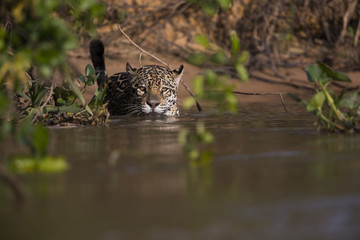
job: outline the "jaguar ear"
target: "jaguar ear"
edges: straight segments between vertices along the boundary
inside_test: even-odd
[[[175,81],[178,87],[180,81],[183,74],[184,67],[182,64],[178,70],[174,69],[176,70],[173,70],[173,72],[175,75]]]
[[[135,75],[136,73],[136,68],[133,68],[127,61],[126,66],[126,72],[130,74],[131,75]]]

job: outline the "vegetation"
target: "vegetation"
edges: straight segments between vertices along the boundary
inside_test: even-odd
[[[311,65],[306,68],[307,77],[310,82],[314,84],[315,95],[307,102],[290,93],[289,96],[306,108],[310,112],[314,113],[317,118],[317,123],[320,130],[331,132],[339,131],[342,132],[349,132],[351,133],[359,131],[360,117],[360,95],[358,91],[348,91],[346,86],[339,94],[329,88],[335,82],[342,82],[347,83],[351,82],[350,78],[345,74],[334,70],[328,66],[320,62],[316,63],[318,64]]]
[[[91,65],[86,66],[83,74],[75,75],[67,62],[67,53],[76,47],[79,41],[88,38],[105,19],[109,20],[106,27],[122,22],[122,26],[138,42],[145,46],[152,46],[152,50],[167,51],[197,66],[204,68],[204,72],[194,78],[192,82],[197,101],[217,103],[219,114],[236,112],[238,108],[233,85],[228,82],[231,76],[247,82],[253,69],[271,68],[275,76],[281,78],[276,67],[298,62],[300,57],[316,58],[330,63],[340,63],[340,67],[355,69],[358,65],[360,26],[359,15],[352,4],[338,0],[307,2],[287,0],[264,3],[260,0],[244,2],[227,0],[200,0],[168,1],[158,8],[148,9],[145,15],[135,1],[131,6],[125,4],[115,5],[116,14],[110,14],[111,8],[95,0],[48,0],[21,0],[17,1],[5,0],[0,5],[0,140],[8,139],[15,135],[19,143],[25,145],[29,151],[28,155],[14,157],[6,162],[13,171],[20,173],[39,171],[46,172],[59,172],[70,168],[64,157],[48,155],[47,148],[49,139],[47,129],[41,126],[88,125],[105,124],[109,115],[103,102],[106,89],[96,89],[92,101],[86,102],[82,94],[88,86],[94,85],[98,77]],[[330,88],[338,82],[347,83],[351,80],[344,74],[319,62],[306,68],[308,79],[314,86],[315,93],[308,103],[294,95],[289,95],[316,116],[319,129],[329,132],[359,132],[360,116],[360,97],[358,91],[348,91],[347,86],[338,94]],[[197,123],[194,129],[184,129],[178,135],[191,166],[204,166],[211,161],[212,153],[209,149],[215,138],[203,123]],[[195,98],[184,99],[184,108],[189,109],[196,104]],[[289,49],[298,49],[299,45],[307,45],[299,53],[293,54]],[[104,38],[119,39],[110,35],[119,32],[105,32]]]
[[[199,51],[190,55],[188,61],[195,65],[207,67],[202,74],[195,77],[192,81],[193,89],[197,100],[216,104],[216,108],[219,114],[227,112],[236,113],[238,109],[237,103],[237,99],[234,94],[234,85],[229,83],[231,73],[222,71],[219,74],[212,70],[218,66],[226,67],[235,69],[238,77],[244,81],[248,80],[248,73],[244,65],[248,60],[250,54],[246,51],[241,51],[241,47],[240,40],[234,31],[230,36],[231,50],[229,53],[224,49],[209,41],[208,37],[204,35],[197,35],[195,41],[205,49],[205,51]],[[212,152],[209,145],[213,142],[213,136],[211,132],[205,128],[204,124],[198,122],[194,133],[187,129],[183,129],[179,134],[179,141],[184,147],[184,152],[190,160],[191,166],[200,166],[208,164],[212,158]],[[189,97],[184,100],[183,105],[184,109],[189,109],[196,104],[195,98]]]
[[[77,86],[76,81],[67,62],[67,52],[77,46],[78,32],[93,30],[96,23],[100,21],[104,10],[104,5],[92,0],[75,1],[71,0],[65,1],[56,0],[46,1],[33,0],[29,1],[13,1],[5,0],[0,7],[0,63],[0,121],[1,139],[5,139],[16,133],[18,140],[30,149],[30,155],[26,156],[16,157],[9,163],[14,171],[20,172],[37,171],[61,171],[67,169],[67,164],[62,157],[51,157],[46,154],[46,148],[48,141],[48,134],[46,129],[39,126],[33,128],[33,123],[47,125],[59,124],[65,122],[74,122],[78,124],[91,124],[98,123],[103,124],[107,118],[107,114],[102,105],[103,92],[97,90],[91,103],[86,103],[81,92]],[[84,84],[82,91],[88,86],[94,84],[96,78],[94,69],[88,65],[85,71],[85,76],[80,76],[79,80]],[[60,73],[60,79],[56,82],[55,77],[56,72]],[[59,81],[61,86],[56,86]]]

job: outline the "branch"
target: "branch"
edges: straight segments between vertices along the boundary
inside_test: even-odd
[[[38,116],[45,106],[47,105],[51,98],[53,94],[54,84],[53,80],[54,81],[52,78],[51,83],[49,94],[47,98],[44,103],[43,103],[39,109],[35,114],[32,120],[32,122],[33,124],[36,120]]]
[[[143,53],[144,53],[150,56],[167,67],[170,68],[169,64],[168,64],[155,56],[145,50],[138,45],[133,41],[130,38],[122,29],[119,24],[117,26],[120,32],[128,39],[131,44],[132,44],[139,50]]]
[[[347,10],[344,16],[343,17],[343,27],[340,35],[337,42],[338,44],[343,42],[346,34],[347,32],[347,28],[353,14],[356,8],[356,6],[358,2],[358,0],[353,0],[349,5]]]
[[[233,91],[234,94],[245,95],[279,95],[281,100],[282,105],[286,113],[287,112],[288,112],[283,98],[283,94],[289,94],[286,92],[273,92],[257,93],[249,93],[245,92]]]
[[[198,111],[201,112],[202,110],[202,109],[198,101],[197,100],[196,96],[192,93],[190,89],[185,83],[183,79],[181,79],[181,82],[190,95],[192,96],[195,101]]]
[[[250,78],[252,78],[265,82],[276,84],[278,84],[290,86],[297,89],[303,89],[308,90],[313,92],[314,90],[313,88],[305,86],[292,83],[283,81],[278,81],[270,79],[256,75],[250,73]]]

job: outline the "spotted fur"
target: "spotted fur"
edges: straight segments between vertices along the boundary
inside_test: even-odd
[[[167,67],[156,65],[147,65],[138,69],[132,68],[128,62],[126,66],[126,72],[116,73],[108,78],[105,69],[104,56],[104,48],[102,42],[98,40],[93,40],[90,45],[91,58],[96,72],[100,74],[98,81],[99,88],[107,87],[105,100],[108,104],[108,109],[111,115],[125,115],[129,116],[136,115],[144,115],[153,114],[169,116],[175,116],[179,115],[179,110],[177,106],[177,93],[178,87],[183,71],[182,64],[178,70],[171,70]]]

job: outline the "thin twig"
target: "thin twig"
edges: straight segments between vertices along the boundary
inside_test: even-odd
[[[38,116],[45,106],[47,105],[51,98],[53,94],[54,86],[54,81],[52,78],[51,83],[51,84],[48,96],[44,103],[43,103],[39,109],[35,114],[32,120],[33,124],[35,122]]]
[[[250,74],[250,78],[256,79],[261,81],[276,84],[285,85],[298,89],[303,89],[308,90],[313,92],[314,90],[313,88],[296,84],[288,82],[281,81],[277,81],[267,78],[252,74],[251,72]]]
[[[141,51],[141,53],[144,53],[150,56],[170,69],[170,68],[169,64],[168,64],[155,56],[146,51],[138,45],[133,41],[130,38],[122,29],[120,25],[118,23],[118,28],[123,35],[128,39],[130,43],[134,45],[137,49]],[[184,87],[188,92],[194,99],[196,103],[196,105],[199,111],[200,112],[202,108],[201,107],[195,96],[191,91],[189,87],[187,86],[183,80],[182,78],[181,81],[181,82]],[[141,54],[139,57],[140,64],[141,66]]]
[[[283,98],[283,94],[289,94],[286,92],[273,92],[257,93],[249,93],[245,92],[233,91],[234,94],[245,95],[279,95],[281,100],[282,105],[286,113],[287,112],[288,112]]]
[[[282,95],[285,94],[289,94],[286,92],[273,92],[257,93],[242,92],[238,91],[233,91],[234,94],[243,95],[261,95],[259,96],[268,95],[279,95],[282,103],[283,109],[284,107],[285,112],[288,112]],[[219,91],[212,91],[215,92],[221,92]]]
[[[346,11],[345,15],[343,17],[343,27],[340,35],[337,42],[338,44],[343,42],[346,34],[347,32],[347,28],[352,16],[353,16],[354,12],[356,8],[356,6],[358,2],[358,0],[353,0],[349,5],[347,10]]]
[[[245,92],[233,91],[234,94],[245,95],[276,95],[289,94],[286,92],[273,92],[257,93],[251,93]]]
[[[202,109],[195,95],[191,92],[190,88],[186,85],[183,79],[181,79],[181,82],[190,95],[192,96],[195,101],[198,111],[201,112],[202,110]]]
[[[284,109],[286,113],[287,112],[288,112],[283,98],[283,94],[280,94],[280,98]]]
[[[142,67],[142,63],[141,60],[143,52],[140,52],[139,57],[139,67],[141,68]]]
[[[355,47],[357,46],[359,42],[360,32],[360,19],[359,17],[357,28],[354,39],[354,47]],[[360,14],[360,10],[359,8],[359,12]]]
[[[117,26],[121,33],[128,39],[131,44],[132,44],[138,49],[142,52],[152,57],[156,60],[164,65],[169,68],[170,68],[169,64],[168,64],[155,56],[150,53],[146,51],[138,45],[133,41],[130,38],[122,29],[119,24]]]

